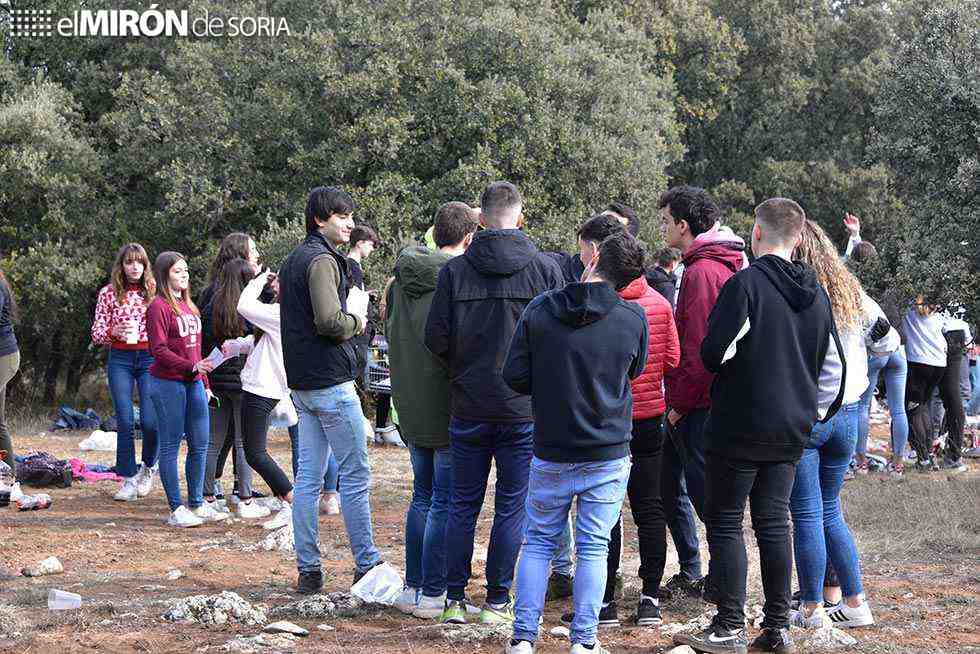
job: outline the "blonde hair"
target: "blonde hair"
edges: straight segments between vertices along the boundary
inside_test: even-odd
[[[138,243],[127,243],[118,250],[111,274],[111,282],[117,302],[120,306],[125,301],[126,288],[129,283],[124,270],[124,264],[132,260],[140,261],[144,267],[143,273],[139,284],[144,300],[144,304],[148,304],[155,295],[156,286],[152,271],[152,267],[145,249]]]
[[[822,228],[812,220],[805,220],[800,242],[793,255],[794,260],[803,262],[814,268],[818,280],[828,293],[834,317],[838,327],[843,331],[852,331],[858,328],[861,322],[862,310],[862,289],[860,283],[844,264],[834,245]]]

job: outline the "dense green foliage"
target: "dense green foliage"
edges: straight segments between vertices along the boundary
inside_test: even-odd
[[[270,38],[12,38],[3,6],[0,16],[0,265],[10,279],[24,311],[18,331],[32,388],[50,402],[61,379],[73,393],[83,375],[99,366],[101,354],[87,342],[94,299],[119,244],[136,239],[152,253],[174,248],[190,256],[194,283],[200,284],[219,239],[231,230],[255,233],[266,260],[275,265],[302,233],[301,214],[310,187],[337,183],[351,190],[359,206],[356,218],[375,226],[385,241],[366,269],[379,284],[401,243],[420,237],[438,204],[454,198],[474,203],[487,180],[506,178],[517,183],[525,194],[529,233],[545,248],[570,247],[576,225],[613,198],[635,205],[644,221],[642,235],[651,245],[660,239],[655,200],[670,182],[708,186],[722,200],[734,229],[746,233],[755,203],[774,194],[793,196],[842,243],[844,211],[856,212],[884,256],[861,271],[871,289],[896,284],[908,292],[918,289],[976,305],[980,97],[976,0],[943,3],[927,10],[919,3],[878,0],[798,3],[787,0],[387,0],[376,2],[221,2],[182,4],[195,14],[286,17],[292,34]],[[47,8],[66,16],[81,4],[64,0],[41,3],[13,0],[13,8]],[[149,5],[120,0],[83,4],[117,9]]]

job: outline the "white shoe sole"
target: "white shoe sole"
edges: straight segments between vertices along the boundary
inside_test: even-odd
[[[442,614],[444,610],[443,608],[431,609],[424,609],[416,607],[410,614],[417,618],[430,620],[439,618]]]
[[[113,498],[114,501],[131,502],[135,501],[140,498],[138,496],[126,497],[121,497],[116,494]]]
[[[826,612],[828,617],[829,626],[846,629],[852,628],[856,628],[874,625],[875,623],[873,615],[869,615],[850,619],[839,619],[835,620],[834,616],[843,617],[843,613],[837,608],[828,608]]]

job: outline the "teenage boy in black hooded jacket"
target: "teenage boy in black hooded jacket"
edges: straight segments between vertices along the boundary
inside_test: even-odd
[[[826,421],[836,413],[842,399],[844,376],[843,356],[828,297],[809,265],[791,262],[792,253],[799,241],[805,219],[803,209],[791,199],[773,198],[757,206],[751,246],[757,258],[751,266],[737,273],[725,284],[710,315],[707,333],[700,349],[705,369],[717,374],[711,389],[711,410],[706,426],[706,523],[718,609],[712,624],[702,633],[675,635],[674,641],[705,653],[745,653],[748,644],[744,628],[747,564],[742,525],[747,498],[759,549],[765,600],[762,633],[752,644],[752,650],[787,654],[796,650],[788,632],[791,591],[792,560],[788,505],[795,477],[795,468],[815,421]],[[838,386],[836,398],[830,406],[818,406],[818,381],[823,388]]]

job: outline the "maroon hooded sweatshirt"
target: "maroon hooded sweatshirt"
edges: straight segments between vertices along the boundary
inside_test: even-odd
[[[744,241],[730,231],[722,230],[717,225],[710,230],[699,235],[683,255],[684,272],[676,305],[675,318],[681,349],[680,364],[665,375],[666,400],[669,407],[682,414],[710,407],[710,388],[715,375],[705,369],[700,354],[701,345],[707,331],[708,318],[722,287],[733,275],[747,264]]]

